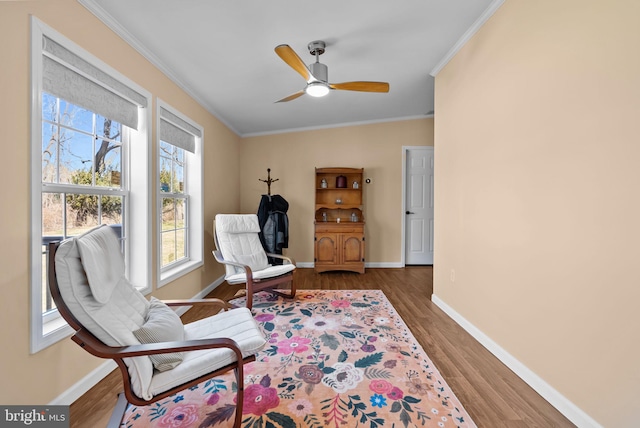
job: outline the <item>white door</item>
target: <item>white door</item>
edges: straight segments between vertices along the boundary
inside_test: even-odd
[[[433,147],[408,148],[406,152],[405,201],[405,265],[428,265],[433,264],[433,221],[434,217],[433,202],[433,195],[434,159]]]

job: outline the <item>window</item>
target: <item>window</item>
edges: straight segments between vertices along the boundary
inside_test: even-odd
[[[189,225],[187,212],[189,203],[189,198],[184,185],[186,164],[185,159],[185,150],[161,140],[159,149],[160,165],[160,193],[162,211],[161,216],[161,239],[160,252],[161,268],[165,270],[176,264],[181,263],[189,259],[187,240]]]
[[[49,293],[47,278],[47,243],[78,235],[100,224],[108,224],[119,234],[130,280],[143,291],[150,291],[148,205],[148,144],[147,133],[149,94],[33,17],[32,34],[32,208],[31,352],[36,352],[66,336],[71,331],[58,313]],[[136,169],[128,168],[134,162]]]
[[[116,230],[124,244],[126,226],[123,214],[124,203],[129,197],[122,166],[123,134],[127,130],[121,124],[47,93],[42,92],[42,166],[41,173],[42,257],[43,313],[52,320],[54,306],[47,287],[47,243],[81,234],[100,224],[108,224]]]
[[[160,282],[161,286],[202,265],[203,260],[202,161],[201,152],[203,129],[189,119],[159,99],[157,114],[158,120],[158,210],[159,214],[158,261]]]

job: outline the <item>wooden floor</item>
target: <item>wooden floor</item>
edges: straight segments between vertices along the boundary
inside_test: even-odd
[[[365,274],[338,272],[315,273],[312,269],[297,269],[297,289],[381,289],[396,309],[477,425],[481,427],[497,428],[504,427],[573,427],[574,425],[549,404],[429,300],[433,289],[431,267],[409,267],[402,269],[367,269]],[[115,371],[70,406],[71,427],[101,427],[106,426],[120,389],[121,377]],[[223,283],[207,297],[231,298],[239,287]],[[192,309],[182,316],[185,323],[205,315]]]

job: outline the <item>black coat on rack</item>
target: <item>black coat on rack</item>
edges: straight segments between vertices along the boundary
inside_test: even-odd
[[[283,253],[283,248],[288,248],[288,240],[289,236],[288,227],[288,218],[287,213],[289,205],[287,201],[280,195],[262,195],[257,214],[260,228],[259,236],[265,252],[282,255]],[[269,258],[270,264],[282,264],[282,260],[279,259]]]

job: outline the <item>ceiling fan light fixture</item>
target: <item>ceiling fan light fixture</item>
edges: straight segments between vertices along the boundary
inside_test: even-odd
[[[306,86],[305,91],[309,95],[315,97],[324,97],[329,93],[330,89],[328,85],[322,82],[311,82]]]

